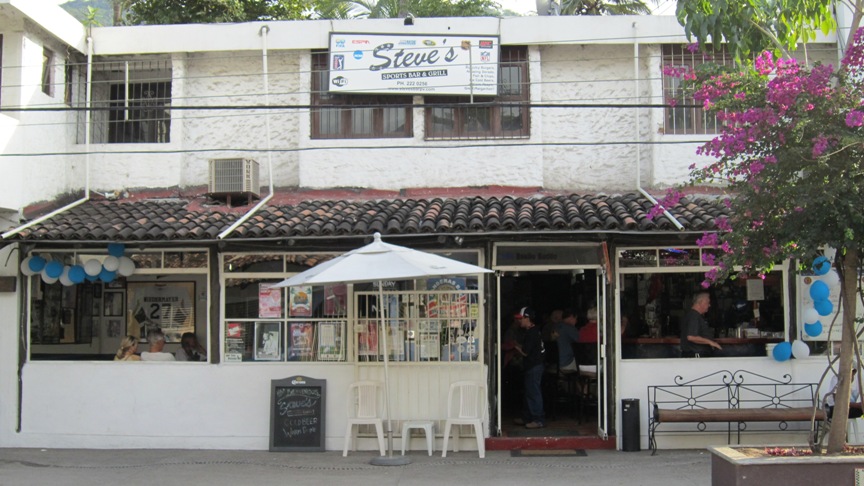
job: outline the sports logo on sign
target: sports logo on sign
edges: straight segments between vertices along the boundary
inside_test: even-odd
[[[364,55],[362,50],[355,50],[353,54],[354,59],[358,60],[362,59]]]
[[[338,39],[335,41],[335,45],[337,48],[341,48],[345,46],[345,40],[343,39]]]
[[[487,51],[482,51],[481,54],[481,61],[484,62],[488,62],[491,60],[491,56],[489,52]]]
[[[479,47],[482,49],[489,49],[493,47],[493,41],[491,40],[483,40],[479,41]]]
[[[345,61],[343,55],[334,55],[333,57],[332,68],[330,69],[338,71],[344,70],[344,65]]]
[[[348,82],[347,79],[341,76],[338,76],[332,80],[332,84],[339,87],[345,86]]]
[[[364,39],[360,39],[358,40],[354,40],[353,39],[352,44],[369,44],[369,41]]]
[[[435,46],[436,44],[436,42],[432,40],[423,40],[423,44],[427,46]]]

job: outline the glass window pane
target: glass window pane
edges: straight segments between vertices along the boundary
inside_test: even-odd
[[[432,121],[432,136],[448,135],[453,134],[455,125],[455,109],[451,107],[434,107],[431,109]]]
[[[620,252],[619,265],[622,267],[657,267],[657,254],[656,250],[624,250]]]
[[[228,273],[232,272],[261,273],[284,272],[283,257],[280,255],[255,255],[233,254],[226,254],[224,260],[223,271]]]
[[[500,70],[501,77],[501,81],[499,89],[499,96],[518,96],[522,94],[522,69],[518,66],[502,66]]]
[[[318,133],[321,135],[338,135],[341,131],[341,110],[337,108],[323,108],[318,110]]]
[[[383,128],[384,134],[400,134],[405,132],[405,126],[406,120],[404,108],[398,107],[400,108],[383,108]]]
[[[281,279],[233,279],[225,279],[225,319],[236,319],[247,318],[251,319],[262,318],[279,318],[284,317],[285,301],[285,291],[280,289],[268,289],[268,286],[281,281]]]
[[[480,108],[465,108],[465,131],[469,134],[478,134],[490,131],[491,124],[490,121],[490,108],[486,107]]]
[[[523,124],[522,109],[523,108],[516,106],[501,107],[501,125],[503,131],[519,131],[524,128]]]
[[[686,249],[668,248],[659,250],[660,255],[659,260],[661,267],[676,266],[699,266],[699,253],[698,249]]]
[[[135,253],[128,256],[134,261],[136,269],[158,268],[162,268],[162,257],[161,253]]]
[[[166,252],[164,258],[164,268],[207,268],[207,254],[204,252]]]
[[[374,108],[351,108],[352,130],[352,134],[364,135],[368,135],[372,134],[374,129],[373,122]]]

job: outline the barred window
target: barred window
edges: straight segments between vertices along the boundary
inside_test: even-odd
[[[706,112],[700,107],[692,107],[697,104],[694,98],[680,89],[681,79],[663,74],[663,83],[664,103],[674,99],[675,106],[665,108],[665,134],[711,134],[718,133],[720,126],[715,116]],[[704,63],[713,63],[721,65],[730,65],[734,62],[724,47],[719,50],[696,50],[692,52],[686,45],[663,45],[663,68],[670,67],[691,70]]]
[[[500,53],[498,97],[483,97],[475,96],[473,106],[470,98],[464,96],[426,97],[426,139],[480,139],[503,138],[522,138],[530,136],[530,121],[528,104],[530,99],[527,46],[502,46]]]
[[[412,116],[411,112],[412,96],[340,94],[330,93],[326,86],[329,73],[328,60],[328,51],[312,53],[312,126],[311,135],[313,139],[389,138],[413,137]]]

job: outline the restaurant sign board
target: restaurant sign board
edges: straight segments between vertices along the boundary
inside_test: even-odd
[[[499,38],[495,36],[454,35],[448,36],[434,35],[365,34],[351,33],[331,33],[328,84],[330,92],[369,94],[473,95],[482,96],[497,96],[498,79]]]

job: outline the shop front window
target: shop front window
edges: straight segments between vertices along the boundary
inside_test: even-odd
[[[711,267],[700,263],[700,248],[659,249],[623,250],[619,252],[620,309],[622,324],[622,355],[624,359],[680,357],[681,326],[685,315],[692,305],[693,297],[700,292],[708,292],[712,304],[704,316],[710,328],[709,338],[719,343],[723,349],[714,351],[713,357],[765,356],[770,345],[784,340],[787,332],[786,270],[775,271],[761,278],[739,275],[707,288],[703,287],[704,274]]]

